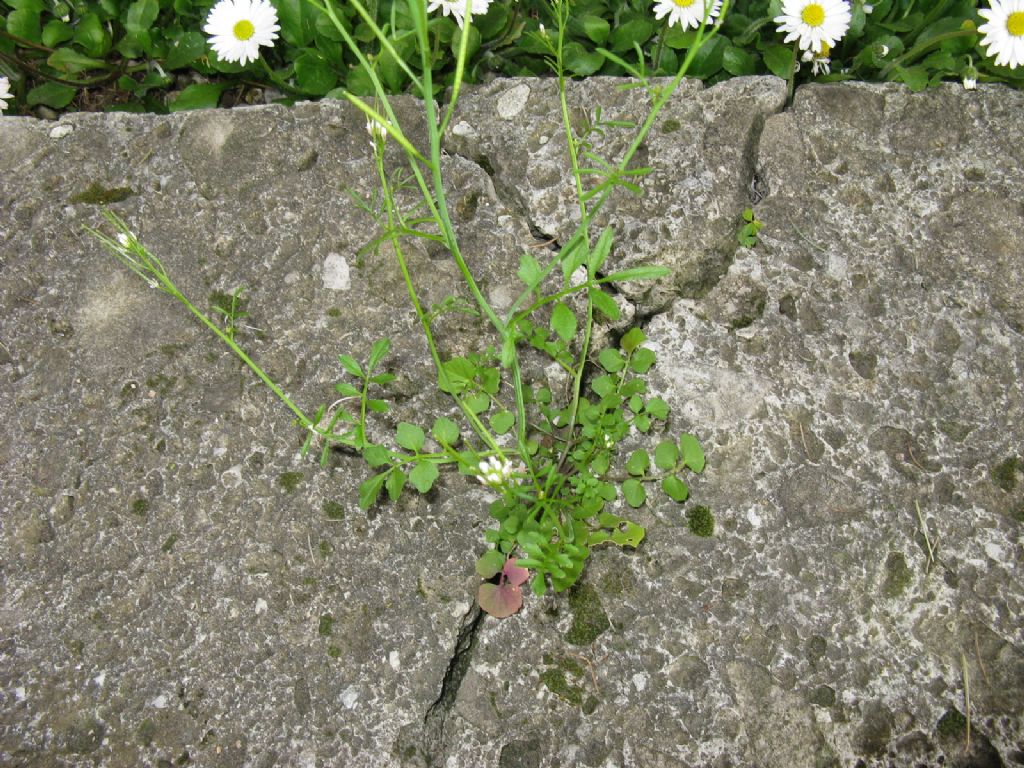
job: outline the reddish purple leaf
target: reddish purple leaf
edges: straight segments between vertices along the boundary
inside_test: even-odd
[[[502,570],[502,581],[516,587],[526,582],[529,577],[529,572],[527,569],[515,566],[515,558],[509,558],[506,562]]]
[[[497,618],[506,618],[517,612],[522,606],[523,600],[520,588],[506,582],[500,585],[489,583],[481,584],[478,593],[478,603],[484,611]]]

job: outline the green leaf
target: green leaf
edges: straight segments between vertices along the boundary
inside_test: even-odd
[[[628,473],[635,476],[641,476],[645,475],[650,465],[650,458],[646,451],[641,449],[633,452],[625,466]]]
[[[363,378],[364,374],[361,366],[351,355],[343,354],[339,356],[339,361],[343,369],[351,375],[358,378]]]
[[[645,529],[642,527],[630,521],[624,521],[624,529],[618,529],[612,532],[612,541],[620,546],[629,546],[634,548],[638,547],[645,535]]]
[[[372,373],[377,367],[380,362],[389,352],[391,345],[391,341],[386,338],[378,340],[372,345],[367,365],[368,371]]]
[[[50,55],[47,60],[48,65],[62,72],[71,74],[94,69],[106,68],[103,60],[86,56],[70,48],[59,48]]]
[[[78,91],[74,87],[52,82],[46,82],[33,88],[28,92],[26,100],[29,106],[34,106],[40,104],[56,109],[61,109],[67,106],[72,100]]]
[[[439,470],[436,464],[428,461],[422,461],[416,465],[410,473],[409,480],[414,487],[422,494],[427,493],[432,487],[439,474]]]
[[[695,55],[687,75],[703,78],[708,78],[722,70],[725,51],[729,44],[723,37],[714,37],[706,42]]]
[[[584,46],[577,42],[570,42],[564,46],[563,55],[565,67],[573,74],[584,77],[596,73],[604,63],[604,57],[595,52],[588,51]]]
[[[480,393],[467,397],[464,401],[467,407],[475,414],[479,414],[485,411],[490,407],[491,401],[490,396],[484,393]]]
[[[155,21],[159,13],[159,4],[157,0],[136,0],[129,7],[125,17],[125,28],[130,33],[137,33],[149,29]]]
[[[35,43],[41,43],[41,17],[38,10],[25,8],[12,11],[7,15],[6,28],[10,34]]]
[[[187,86],[168,107],[171,112],[217,107],[221,93],[228,87],[228,83],[202,83]]]
[[[465,357],[457,357],[442,363],[443,375],[439,376],[439,385],[442,391],[454,394],[459,394],[471,386],[477,374],[477,366]]]
[[[683,433],[679,439],[679,443],[684,463],[694,472],[698,473],[702,472],[705,466],[705,455],[699,443],[696,438],[689,434]]]
[[[338,78],[337,73],[331,62],[321,53],[314,49],[307,49],[295,59],[294,63],[296,80],[300,88],[312,95],[323,96],[336,86]]]
[[[42,30],[41,37],[42,44],[52,48],[72,38],[74,31],[70,25],[57,19],[51,19]]]
[[[621,348],[628,354],[632,353],[646,341],[646,336],[641,329],[633,327],[625,334],[620,341]]]
[[[378,445],[367,445],[363,451],[363,457],[369,466],[374,468],[391,463],[391,457],[390,453],[385,447]]]
[[[615,373],[620,371],[624,368],[626,364],[619,350],[612,348],[604,348],[598,356],[598,361],[602,368],[610,373]]]
[[[741,48],[732,45],[728,45],[724,52],[722,67],[729,73],[734,76],[754,75],[757,71],[757,57]]]
[[[535,596],[540,597],[546,593],[546,582],[543,574],[538,572],[533,577],[531,580],[531,591]]]
[[[894,74],[907,85],[912,92],[919,92],[927,88],[928,82],[928,72],[923,66],[913,66],[908,68],[898,67],[895,68]]]
[[[671,274],[671,270],[666,267],[658,266],[643,266],[628,269],[613,273],[598,280],[599,283],[612,282],[621,282],[633,280],[648,280],[660,278]]]
[[[163,64],[165,69],[174,70],[186,67],[206,53],[207,47],[206,39],[198,32],[190,31],[179,35],[168,45],[168,52]]]
[[[89,56],[96,57],[102,56],[110,50],[111,38],[109,33],[99,17],[94,13],[87,13],[79,19],[75,27],[73,39]]]
[[[501,411],[491,416],[489,422],[492,429],[497,434],[504,434],[510,430],[515,424],[515,415],[509,411]]]
[[[642,47],[650,38],[654,31],[653,22],[645,18],[636,18],[617,26],[610,36],[611,51],[618,53],[632,49],[635,42]]]
[[[434,438],[443,445],[453,446],[458,442],[460,435],[460,430],[455,422],[445,417],[440,417],[435,420],[431,431]]]
[[[651,424],[650,418],[644,413],[640,413],[634,418],[633,423],[637,430],[643,433],[647,433],[650,430]]]
[[[679,450],[675,442],[669,440],[661,442],[656,446],[654,456],[655,465],[662,470],[668,470],[675,467],[679,459]]]
[[[652,349],[644,348],[640,348],[635,351],[631,357],[629,365],[630,369],[636,373],[641,374],[645,373],[656,363],[656,356]]]
[[[490,579],[503,570],[507,557],[496,549],[490,549],[483,556],[479,558],[476,564],[476,571],[483,579]]]
[[[372,476],[361,483],[359,487],[359,507],[364,510],[369,509],[376,502],[388,474],[388,472],[384,472]]]
[[[389,406],[386,401],[377,399],[367,399],[366,403],[368,410],[369,410],[375,413],[385,413],[389,410]]]
[[[764,50],[763,57],[766,66],[770,72],[780,78],[787,79],[792,75],[794,66],[793,48],[781,45],[770,45]]]
[[[588,14],[580,17],[577,21],[588,38],[595,43],[602,44],[607,40],[610,32],[610,23],[602,17]]]
[[[399,497],[407,479],[405,473],[400,469],[396,467],[387,475],[385,486],[388,496],[391,501],[396,501]]]
[[[591,383],[591,387],[598,396],[604,397],[614,392],[616,388],[616,382],[614,378],[606,375],[595,378]]]
[[[346,382],[340,382],[335,385],[335,391],[347,397],[357,397],[361,396],[361,391],[352,385]]]
[[[560,301],[554,305],[551,316],[550,325],[551,329],[564,341],[568,342],[575,337],[577,329],[577,321],[575,315],[570,308]]]
[[[609,320],[613,322],[619,319],[620,313],[619,307],[613,298],[596,287],[591,287],[588,292],[590,299],[595,307]]]
[[[399,445],[408,450],[418,453],[423,447],[425,440],[425,434],[422,428],[416,425],[405,422],[400,422],[397,426],[396,435],[396,439]]]
[[[637,508],[643,505],[646,499],[646,491],[641,481],[631,478],[626,480],[622,484],[623,495],[626,501],[632,508]],[[616,537],[613,532],[613,539]]]
[[[543,278],[543,271],[534,257],[531,254],[523,252],[520,256],[520,265],[517,274],[524,284],[531,290],[535,289],[539,284]]]
[[[314,20],[312,12],[305,0],[276,0],[275,7],[278,13],[281,36],[286,43],[298,48],[305,48],[312,42],[314,31]]]
[[[660,420],[664,420],[668,418],[669,412],[669,406],[661,397],[653,397],[646,404],[644,410],[650,417]]]
[[[661,485],[663,491],[673,500],[680,503],[685,502],[689,495],[689,489],[685,482],[680,478],[674,475],[670,475],[663,479]]]
[[[610,254],[614,239],[614,230],[610,227],[605,227],[594,246],[590,251],[588,263],[588,272],[591,277],[596,276]]]

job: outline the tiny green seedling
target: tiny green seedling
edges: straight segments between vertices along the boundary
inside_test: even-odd
[[[740,245],[747,248],[754,248],[757,244],[757,236],[764,223],[757,219],[753,210],[750,206],[743,211],[742,217],[743,223],[737,233],[737,239]]]

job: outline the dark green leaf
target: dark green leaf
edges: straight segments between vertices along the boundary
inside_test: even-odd
[[[314,31],[313,27],[314,23],[313,11],[305,0],[276,0],[275,5],[279,19],[281,36],[286,43],[298,48],[306,48],[312,41]]]
[[[164,68],[170,70],[176,70],[187,66],[205,54],[207,49],[206,39],[198,32],[190,31],[179,35],[169,44],[167,56],[164,61]]]
[[[416,465],[409,475],[409,480],[414,487],[422,494],[428,492],[432,487],[439,474],[439,470],[436,464],[428,461],[422,461]]]
[[[61,109],[67,106],[72,100],[77,92],[74,87],[52,82],[46,82],[31,89],[27,95],[27,105],[32,106],[40,104],[56,109]]]
[[[907,85],[912,92],[919,92],[927,88],[928,82],[928,72],[923,66],[913,66],[907,68],[899,67],[895,67],[894,74]]]
[[[76,23],[73,39],[89,56],[96,57],[102,56],[109,51],[111,43],[111,36],[103,23],[95,13],[87,13]]]
[[[175,100],[168,105],[169,111],[174,112],[187,110],[217,107],[221,93],[228,87],[228,83],[202,83],[188,86],[181,92]]]
[[[312,49],[307,49],[296,58],[294,63],[296,79],[300,88],[312,95],[321,96],[333,89],[337,82],[337,74],[332,64],[319,51]]]
[[[425,433],[419,426],[401,421],[397,426],[396,435],[396,439],[399,445],[408,450],[419,453],[423,446],[425,441]]]
[[[37,10],[19,9],[10,12],[7,16],[6,29],[10,34],[35,43],[41,43],[41,19],[40,14]]]
[[[50,55],[47,60],[48,65],[62,72],[71,74],[93,69],[105,68],[105,61],[86,56],[70,48],[59,48]]]
[[[588,38],[595,43],[602,44],[607,40],[610,30],[610,26],[609,22],[600,16],[590,15],[585,15],[578,19],[579,24]]]
[[[130,33],[135,33],[147,30],[152,26],[159,13],[159,4],[157,0],[136,0],[128,8],[125,18],[125,28]]]
[[[54,47],[72,38],[74,31],[70,25],[57,19],[51,19],[42,30],[41,37],[42,44],[48,47]]]
[[[577,42],[570,42],[564,46],[564,62],[567,69],[572,73],[578,76],[589,76],[598,71],[604,63],[604,57],[597,53],[588,51],[584,46]]]
[[[615,27],[610,36],[611,51],[618,53],[632,49],[635,42],[642,47],[651,37],[654,31],[654,26],[652,21],[645,18],[636,18]]]
[[[740,76],[757,74],[757,57],[741,48],[731,45],[725,48],[722,66],[728,73],[734,76]]]
[[[781,45],[771,45],[766,48],[763,54],[764,61],[766,66],[771,73],[780,78],[787,79],[792,75],[794,67],[793,48]]]

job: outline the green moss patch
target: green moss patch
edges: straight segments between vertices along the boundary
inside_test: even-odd
[[[69,202],[97,205],[107,205],[122,201],[137,194],[131,187],[120,187],[106,188],[93,181],[85,190],[71,197]]]
[[[714,517],[710,509],[705,506],[695,506],[687,512],[687,523],[691,532],[698,536],[705,537],[713,536],[715,525]]]
[[[565,639],[572,645],[588,645],[610,627],[610,623],[601,605],[598,592],[587,584],[578,584],[569,591],[568,598],[570,608],[573,613],[573,621]]]

